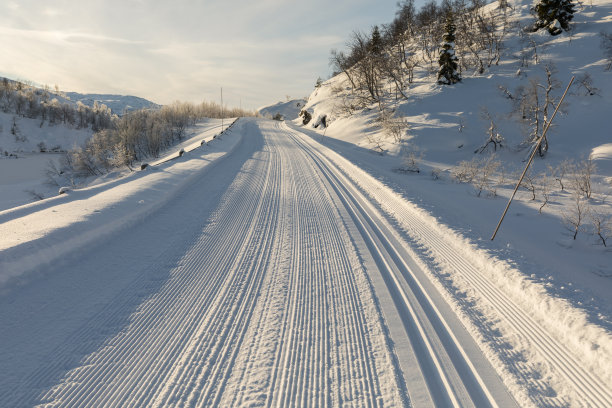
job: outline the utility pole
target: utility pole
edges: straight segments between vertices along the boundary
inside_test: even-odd
[[[503,213],[491,238],[492,242],[494,240],[505,217],[517,191],[530,166],[539,147],[546,136],[546,134],[565,97],[569,90],[575,78],[573,75],[556,108],[553,113],[552,117],[546,124],[541,137],[538,140],[530,156],[526,166],[519,179]]]

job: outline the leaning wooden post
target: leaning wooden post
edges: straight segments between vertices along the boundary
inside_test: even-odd
[[[533,160],[535,155],[544,139],[549,128],[566,95],[570,88],[575,78],[573,75],[561,99],[556,107],[554,112],[551,118],[548,122],[541,136],[535,146],[530,156],[526,166],[519,179],[503,213],[491,238],[491,240],[494,240],[499,229],[504,219],[516,193],[525,175]]]

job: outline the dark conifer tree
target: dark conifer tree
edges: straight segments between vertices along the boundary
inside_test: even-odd
[[[458,65],[454,49],[455,43],[455,33],[456,27],[453,20],[452,14],[448,13],[446,18],[445,29],[445,33],[443,37],[444,43],[441,50],[439,60],[440,68],[438,72],[438,83],[441,84],[451,85],[461,81],[460,75],[457,71]]]
[[[378,26],[374,26],[372,32],[372,36],[370,42],[370,51],[373,56],[377,57],[381,55],[382,54],[383,46],[383,40],[380,33]]]
[[[573,0],[540,0],[538,4],[533,9],[536,15],[537,20],[533,27],[533,32],[543,28],[547,29],[551,35],[559,35],[563,30],[568,31],[570,30],[570,23],[575,12]]]

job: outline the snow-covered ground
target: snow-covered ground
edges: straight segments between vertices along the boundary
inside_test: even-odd
[[[345,159],[319,142],[320,135],[273,121],[241,118],[227,134],[181,157],[116,180],[40,202],[0,212],[0,325],[0,367],[0,405],[16,406],[42,404],[88,406],[97,405],[341,405],[348,403],[363,406],[560,406],[585,401],[592,406],[608,406],[612,401],[608,386],[610,346],[603,331],[581,320],[581,315],[531,282],[518,268],[481,249]],[[553,321],[560,312],[567,313],[562,321]],[[583,332],[563,333],[569,327]]]
[[[57,186],[47,184],[48,179],[46,175],[50,162],[57,164],[61,156],[60,151],[66,151],[83,144],[93,133],[91,129],[76,129],[58,124],[52,126],[45,122],[41,127],[40,120],[26,118],[0,112],[0,210],[3,210],[55,195],[58,190]]]
[[[509,36],[501,64],[480,75],[465,74],[461,84],[442,88],[423,71],[417,73],[407,101],[388,103],[411,127],[401,144],[379,131],[375,106],[348,117],[338,113],[342,77],[333,78],[314,91],[305,107],[290,103],[271,106],[269,111],[308,109],[314,117],[310,125],[241,118],[225,136],[211,140],[219,123],[205,122],[190,130],[188,139],[142,171],[110,174],[85,188],[15,208],[3,194],[0,215],[0,406],[184,405],[199,406],[342,406],[612,406],[612,252],[585,228],[574,241],[563,220],[573,205],[571,192],[553,187],[541,215],[542,191],[534,201],[521,189],[495,241],[489,240],[513,187],[513,176],[523,165],[528,150],[519,147],[522,130],[500,85],[513,92],[533,79],[543,80],[543,63],[520,67],[520,53],[534,46]],[[594,160],[592,210],[611,215],[612,143],[607,124],[612,107],[612,78],[599,47],[599,31],[612,32],[612,1],[596,0],[580,7],[572,37],[535,34],[540,59],[553,63],[560,83],[588,72],[599,91],[591,96],[580,87],[572,88],[565,111],[554,120],[547,157],[534,163],[537,174],[568,160]],[[497,173],[496,194],[478,196],[472,185],[456,183],[451,170],[461,161],[484,157],[473,152],[484,143],[490,122],[481,118],[484,106],[506,140],[496,155],[506,169]],[[0,159],[2,189],[28,187],[43,155],[22,159]],[[423,154],[418,173],[406,171],[405,152],[416,149]],[[526,23],[530,3],[514,1],[512,10]],[[329,127],[312,129],[324,115]]]
[[[1,193],[0,202],[0,210],[3,210],[15,207],[47,197],[57,194],[58,188],[56,187],[47,185],[45,176],[51,161],[59,167],[59,163],[62,153],[19,153],[7,158],[0,158],[0,189]]]

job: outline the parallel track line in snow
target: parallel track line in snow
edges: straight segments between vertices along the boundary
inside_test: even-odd
[[[612,406],[612,389],[593,373],[584,369],[580,362],[568,348],[549,333],[484,274],[464,257],[456,247],[452,245],[437,230],[433,230],[414,214],[393,195],[385,193],[385,189],[379,187],[376,182],[342,158],[338,158],[342,165],[335,168],[348,180],[358,174],[366,177],[360,177],[360,187],[355,188],[361,191],[367,190],[369,195],[375,197],[379,204],[397,219],[415,236],[420,238],[420,242],[426,242],[427,247],[435,253],[435,258],[450,263],[467,283],[476,290],[479,296],[488,301],[490,307],[497,311],[498,315],[508,323],[524,341],[528,342],[542,359],[546,361],[551,368],[561,376],[565,377],[572,389],[587,406],[602,407]],[[555,404],[554,399],[532,396],[541,405]],[[319,154],[324,155],[322,147],[316,147]]]
[[[165,297],[169,301],[158,303],[150,302],[153,306],[157,306],[157,310],[161,312],[153,313],[146,309],[141,310],[140,315],[150,315],[151,319],[157,319],[164,314],[163,311],[171,306],[173,302],[175,293],[181,293],[181,288],[185,289],[191,287],[196,288],[189,293],[185,294],[185,298],[189,298],[190,295],[194,294],[200,289],[206,289],[203,287],[193,286],[193,282],[181,280],[167,291]],[[172,347],[167,347],[173,345],[172,339],[179,340],[182,338],[177,335],[176,329],[180,327],[169,324],[165,324],[166,330],[162,331],[167,337],[162,337],[167,340],[159,342],[160,346],[159,348],[153,350],[155,356],[158,361],[164,361],[168,359],[172,360],[171,356],[166,353],[162,352],[162,348],[172,350]],[[117,344],[115,348],[121,348],[121,344],[126,344],[133,340],[134,349],[147,349],[147,347],[138,346],[137,336],[141,334],[148,327],[154,325],[152,321],[143,321],[142,327],[138,327],[133,322],[131,328],[140,328],[144,330],[133,330],[132,332],[137,334],[134,338],[126,337],[126,342]],[[231,251],[226,250],[232,246],[224,247],[220,246],[214,246],[211,248],[206,248],[205,251],[216,252],[222,255],[224,252],[228,255],[220,260],[223,262],[226,261],[233,256]],[[203,296],[192,296],[193,299],[201,299],[205,301],[215,297],[218,299],[223,299],[218,290],[219,286],[217,285],[212,285],[211,290],[208,291],[209,297]],[[186,302],[185,307],[178,311],[183,313],[182,316],[189,315],[188,310],[199,310],[197,307],[193,309],[193,303]],[[98,377],[96,381],[92,381],[98,385],[103,384],[108,385],[108,376],[106,377]],[[112,404],[112,398],[106,394],[102,394],[101,397],[103,399],[108,403]],[[183,324],[186,322],[181,319],[174,319],[173,321],[177,324]],[[230,240],[245,233],[244,232],[233,235],[229,235]],[[236,227],[241,228],[241,222],[235,222],[234,225],[235,225],[234,230]],[[134,370],[137,370],[138,365],[136,360],[132,363],[134,366]],[[142,379],[141,377],[135,376],[133,371],[129,374],[134,378]],[[150,363],[149,359],[145,358],[143,362]],[[185,325],[185,329],[191,330],[189,325]],[[81,389],[81,395],[88,392]],[[216,322],[222,322],[224,319],[217,319]],[[221,278],[215,282],[221,283]],[[236,200],[232,202],[240,202],[240,200]],[[205,283],[207,284],[213,283],[209,281]],[[231,210],[231,206],[227,209]],[[202,291],[206,294],[206,290]],[[196,322],[198,320],[194,316]],[[177,333],[181,333],[180,329]],[[155,369],[150,371],[155,372]],[[214,247],[218,248],[216,251]],[[125,359],[129,362],[131,360]],[[197,275],[193,276],[197,278]],[[151,367],[149,363],[148,367]],[[113,374],[117,376],[117,373]]]
[[[91,324],[75,333],[71,344],[86,343],[94,332],[110,327],[109,338],[86,353],[81,361],[64,363],[70,369],[56,385],[46,389],[39,397],[40,406],[226,406],[249,405],[312,407],[346,405],[378,407],[400,404],[404,400],[397,389],[395,371],[387,366],[391,361],[388,338],[373,337],[373,333],[386,333],[380,327],[383,318],[367,306],[373,302],[371,287],[363,284],[364,271],[346,226],[350,219],[327,176],[312,164],[310,156],[274,122],[275,129],[262,129],[262,147],[248,155],[237,176],[222,195],[214,212],[197,221],[203,227],[187,242],[177,230],[169,239],[167,251],[173,258],[142,273],[121,295],[126,300],[91,319]],[[194,186],[194,191],[185,191],[178,200],[198,199],[206,191]],[[56,367],[37,374],[42,385],[49,374],[63,371]],[[59,349],[61,356],[70,356],[70,349]]]
[[[356,223],[361,225],[360,229],[370,246],[385,273],[391,278],[394,288],[399,294],[418,332],[418,339],[415,338],[415,332],[407,327],[408,334],[416,341],[424,344],[429,356],[429,362],[421,355],[419,359],[423,369],[428,371],[425,376],[433,396],[439,387],[436,382],[432,382],[432,375],[435,371],[448,399],[443,403],[461,407],[471,399],[477,406],[485,403],[490,406],[498,406],[495,400],[443,318],[418,282],[414,279],[406,283],[401,282],[397,274],[410,274],[410,268],[403,262],[384,232],[377,226],[376,222],[364,208],[363,199],[357,197],[356,188],[350,189],[347,179],[338,174],[338,170],[332,171],[333,165],[327,160],[314,152],[303,144],[305,150],[309,150],[312,158],[326,175],[353,215]],[[465,366],[469,369],[471,379],[454,373],[452,366],[458,367],[465,376]],[[409,299],[407,290],[416,294],[417,298],[425,299],[425,303]],[[444,350],[452,344],[451,350],[458,350],[459,354],[455,352],[450,359]],[[438,322],[432,328],[426,329],[422,324],[429,325],[433,322]],[[439,343],[440,335],[449,339]],[[449,374],[454,376],[453,382],[448,378]],[[466,384],[468,388],[463,388],[461,382]],[[415,307],[423,308],[419,311],[415,311]]]
[[[417,219],[407,221],[427,241],[432,243],[439,253],[444,255],[473,287],[479,289],[478,293],[492,305],[512,326],[521,337],[531,343],[541,357],[549,361],[552,366],[574,386],[574,391],[590,406],[602,408],[612,406],[612,390],[593,374],[583,369],[581,364],[573,355],[568,348],[549,334],[511,299],[485,277],[478,273],[478,269],[467,262],[457,251],[429,229],[420,227]]]
[[[352,348],[349,342],[344,341],[345,349],[343,364],[354,365],[353,370],[342,373],[346,376],[355,370],[360,379],[356,382],[349,381],[346,395],[361,394],[369,401],[365,406],[377,406],[373,396],[379,392],[376,376],[372,374],[371,359],[367,355],[367,348],[364,344],[367,334],[363,329],[357,330],[355,326],[362,313],[354,313],[362,308],[354,303],[356,289],[346,292],[355,284],[347,279],[346,271],[350,271],[350,263],[345,252],[338,252],[346,243],[338,238],[335,209],[329,206],[307,206],[304,202],[320,203],[329,201],[329,194],[325,192],[325,197],[318,196],[310,197],[313,192],[322,189],[302,188],[302,183],[319,185],[323,180],[319,174],[316,180],[309,180],[312,176],[310,171],[297,182],[297,192],[302,198],[302,204],[297,211],[303,214],[296,219],[306,221],[300,222],[298,230],[301,243],[294,244],[294,248],[303,247],[310,248],[310,256],[294,253],[293,259],[296,265],[293,269],[300,272],[300,279],[293,281],[293,289],[297,295],[290,304],[287,322],[295,326],[306,326],[303,337],[294,330],[288,332],[288,325],[284,325],[283,332],[291,336],[287,342],[280,342],[285,347],[282,359],[282,368],[273,375],[272,387],[278,382],[278,391],[271,394],[286,396],[276,400],[276,406],[299,404],[307,406],[317,406],[330,401],[323,398],[323,393],[313,394],[312,390],[329,384],[325,362],[331,360],[321,357],[327,343],[328,329],[324,329],[323,322],[332,318],[327,311],[345,307],[353,312],[348,314],[332,314],[343,319],[339,324],[346,329],[337,334],[342,338],[354,338],[358,345],[357,349]],[[296,151],[292,150],[295,163],[292,174],[302,173],[303,162],[295,159]],[[332,242],[324,247],[318,242],[323,236]],[[337,328],[338,324],[328,324],[326,326]],[[308,365],[304,366],[299,363],[309,361]],[[326,265],[329,270],[322,269],[321,265]],[[338,299],[336,303],[330,303],[332,299]],[[341,401],[343,396],[338,396],[336,400]],[[328,284],[337,281],[341,284]],[[355,390],[351,384],[358,385]],[[312,197],[312,201],[303,199]],[[302,160],[307,159],[302,153]]]

